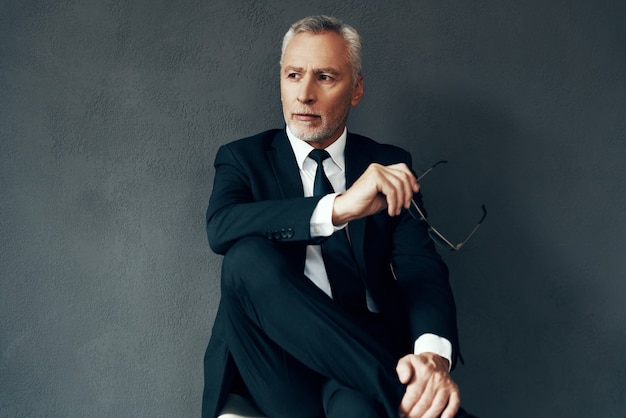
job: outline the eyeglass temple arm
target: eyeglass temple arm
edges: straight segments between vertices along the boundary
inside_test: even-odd
[[[426,223],[431,231],[443,242],[447,245],[454,250],[458,249],[464,243],[458,244],[460,245],[455,245],[451,242],[440,232],[433,226],[428,222],[425,215],[420,208],[412,198],[411,202],[417,211],[420,216],[422,221]]]
[[[466,238],[465,240],[455,246],[456,250],[460,249],[472,236],[478,229],[486,217],[487,213],[486,207],[483,203],[482,207],[483,214],[480,220],[479,221],[470,233]]]
[[[429,168],[416,179],[418,182],[429,173],[437,166],[441,164],[444,164],[448,162],[447,160],[440,160]]]

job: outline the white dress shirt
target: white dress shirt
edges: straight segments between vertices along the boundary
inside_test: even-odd
[[[325,148],[331,157],[323,161],[325,173],[332,185],[335,193],[324,196],[318,203],[312,215],[310,225],[312,237],[330,236],[334,231],[347,227],[347,225],[334,226],[332,222],[332,211],[335,197],[346,190],[345,165],[344,151],[347,137],[347,128],[333,144]],[[313,188],[317,163],[307,156],[314,148],[308,143],[295,137],[287,127],[286,131],[298,165],[305,197],[313,196]],[[317,245],[309,245],[307,248],[304,274],[332,299],[332,293],[322,257],[321,246]],[[414,343],[414,354],[433,352],[449,360],[451,365],[452,345],[448,340],[433,334],[422,334]],[[373,312],[379,311],[366,288],[367,307]]]

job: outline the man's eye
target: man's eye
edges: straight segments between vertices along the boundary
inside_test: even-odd
[[[287,76],[287,78],[295,79],[298,78],[298,74],[296,73],[289,73]]]
[[[320,75],[319,76],[319,80],[322,81],[328,81],[332,80],[332,77],[328,75],[322,74]]]

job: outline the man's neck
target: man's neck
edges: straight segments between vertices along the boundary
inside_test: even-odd
[[[311,143],[297,138],[286,126],[286,133],[297,160],[299,167],[301,167],[304,160],[313,148],[314,148]],[[347,129],[344,129],[343,133],[332,143],[326,149],[335,163],[344,170],[345,162],[344,152],[347,139]]]

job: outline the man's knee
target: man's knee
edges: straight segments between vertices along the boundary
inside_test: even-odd
[[[262,291],[261,287],[271,286],[280,274],[285,274],[285,257],[280,247],[275,243],[263,237],[246,237],[237,241],[224,256],[222,267],[222,292],[227,293],[231,290],[238,293],[244,288],[249,292]]]
[[[268,239],[260,237],[251,237],[242,238],[235,242],[229,249],[224,256],[224,265],[235,269],[245,267],[251,261],[258,257],[260,253],[264,252],[266,247],[267,247],[272,243]]]
[[[322,395],[326,417],[333,418],[376,418],[385,416],[384,410],[381,404],[357,391],[343,386],[334,380],[332,380],[325,384]]]

